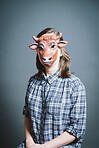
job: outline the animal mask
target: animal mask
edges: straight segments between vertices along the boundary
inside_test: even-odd
[[[45,34],[43,35],[39,38],[38,38],[34,36],[33,35],[33,39],[37,42],[35,43],[34,43],[29,46],[31,48],[29,49],[36,50],[39,57],[40,62],[45,66],[49,66],[49,67],[53,65],[55,62],[56,60],[57,62],[58,54],[58,50],[61,50],[59,49],[64,47],[69,43],[66,41],[60,41],[58,40],[62,37],[62,33],[60,33],[60,34],[56,36],[57,35],[51,34]]]

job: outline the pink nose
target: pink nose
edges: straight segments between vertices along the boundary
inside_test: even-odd
[[[52,57],[42,57],[42,60],[45,62],[53,60],[52,59]]]

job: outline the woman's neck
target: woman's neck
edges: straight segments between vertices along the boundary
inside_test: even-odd
[[[48,77],[49,76],[53,75],[59,68],[59,66],[58,65],[54,65],[50,67],[45,67],[46,76]]]

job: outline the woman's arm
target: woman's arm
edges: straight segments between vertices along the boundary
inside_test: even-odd
[[[68,144],[72,142],[76,139],[76,137],[72,135],[65,131],[65,132],[61,134],[61,135],[54,139],[46,143],[45,142],[45,147],[48,148],[57,148]]]
[[[31,121],[28,117],[24,117],[24,127],[26,140],[26,147],[28,147],[30,145],[34,144],[34,143],[31,133]]]

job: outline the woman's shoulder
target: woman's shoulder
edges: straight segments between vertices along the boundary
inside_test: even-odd
[[[36,74],[30,77],[28,82],[28,86],[30,86],[34,84],[37,84],[41,82],[41,78],[39,76],[37,72]]]
[[[68,82],[70,83],[71,87],[76,87],[80,86],[85,87],[83,83],[80,78],[74,75],[74,74],[70,74],[72,75],[68,78]]]
[[[37,72],[36,74],[32,75],[29,79],[30,82],[33,81],[40,79],[39,75],[38,74]]]

